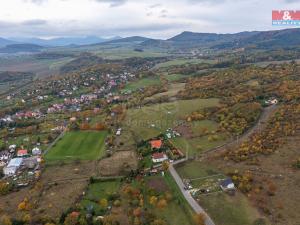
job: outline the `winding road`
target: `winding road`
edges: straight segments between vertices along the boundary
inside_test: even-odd
[[[203,153],[206,154],[213,153],[219,151],[223,151],[227,149],[228,147],[232,147],[237,144],[246,140],[253,134],[256,132],[265,128],[267,120],[273,115],[277,108],[277,105],[271,105],[271,106],[264,108],[264,109],[260,117],[255,125],[245,133],[242,135],[236,140],[227,143],[223,145],[209,150]],[[175,181],[180,189],[183,195],[191,207],[197,214],[202,213],[207,216],[206,217],[205,224],[208,225],[216,225],[213,221],[205,211],[191,195],[189,191],[184,189],[184,183],[175,169],[174,166],[175,165],[182,163],[188,160],[187,158],[173,162],[169,167],[169,171]]]

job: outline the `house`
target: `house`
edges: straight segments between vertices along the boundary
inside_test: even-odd
[[[168,158],[166,154],[162,153],[153,153],[152,155],[152,159],[153,163],[158,163],[168,160]]]
[[[32,155],[41,155],[41,150],[38,148],[36,147],[32,149]]]
[[[119,127],[116,133],[117,136],[120,136],[121,134],[122,129],[120,128]]]
[[[28,151],[24,149],[20,149],[22,150],[18,150],[17,155],[18,157],[22,157],[28,155]]]
[[[160,149],[162,145],[162,140],[153,140],[151,141],[150,142],[151,148],[154,149]]]
[[[5,176],[10,176],[14,175],[19,168],[22,164],[23,160],[23,158],[15,158],[11,159],[7,166],[3,168],[3,172]]]
[[[226,178],[228,179],[225,179],[220,182],[220,186],[223,191],[230,191],[235,190],[235,186],[231,178]]]

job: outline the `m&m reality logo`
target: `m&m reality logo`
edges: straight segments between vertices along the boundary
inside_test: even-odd
[[[300,10],[273,10],[272,13],[272,25],[287,26],[300,26]]]

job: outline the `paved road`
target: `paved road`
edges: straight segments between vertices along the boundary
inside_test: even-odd
[[[206,219],[205,224],[208,225],[215,225],[214,223],[208,215],[204,210],[196,201],[187,190],[184,189],[184,185],[181,178],[180,177],[177,172],[172,165],[169,166],[169,171],[180,189],[183,195],[193,209],[196,213],[202,213],[206,215]],[[186,160],[181,160],[181,162],[185,161]],[[174,163],[177,164],[178,164],[178,162]]]
[[[266,122],[275,111],[277,109],[277,105],[273,105],[268,107],[263,110],[262,114],[256,124],[244,134],[240,136],[238,140],[235,140],[218,147],[209,150],[205,152],[207,154],[213,152],[226,150],[227,148],[237,144],[246,140],[253,134],[257,131],[261,129],[262,130],[266,126]],[[196,213],[202,213],[206,215],[206,219],[205,224],[208,225],[215,225],[211,218],[209,216],[205,211],[191,195],[188,191],[184,189],[184,184],[174,167],[174,165],[182,163],[188,160],[186,159],[182,159],[177,161],[176,161],[169,166],[169,171],[175,181],[180,189],[183,195],[188,202],[189,204]]]

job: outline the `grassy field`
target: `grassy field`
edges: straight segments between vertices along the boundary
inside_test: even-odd
[[[78,159],[83,160],[94,160],[100,158],[104,153],[105,148],[104,147],[104,143],[107,133],[108,132],[101,132],[86,131],[82,132],[70,132],[66,133],[64,137],[56,143],[56,145],[46,154],[45,158],[49,161],[64,160],[68,161],[69,160],[74,160]]]
[[[181,79],[190,77],[189,75],[177,74],[169,74],[165,75],[165,77],[167,80],[173,82],[171,81],[176,81],[181,80]]]
[[[195,138],[187,139],[182,137],[178,137],[172,140],[175,146],[183,150],[181,151],[186,152],[188,148],[188,152],[191,157],[194,154],[214,148],[223,144],[227,141],[228,137],[226,135],[222,134],[220,134],[218,140],[210,141],[209,139],[210,135]],[[181,148],[185,146],[187,148],[183,149],[185,148]]]
[[[221,225],[252,225],[254,220],[258,218],[259,216],[256,210],[252,208],[250,204],[247,200],[242,194],[238,193],[234,196],[230,196],[222,192],[218,192],[207,195],[198,195],[197,197],[201,206],[203,206],[216,224]],[[186,179],[204,178],[210,176],[214,176],[214,178],[210,178],[202,180],[197,180],[193,184],[194,188],[198,185],[203,185],[203,182],[209,182],[209,179],[217,179],[226,177],[218,171],[202,162],[194,161],[190,161],[175,167],[181,178]]]
[[[176,60],[172,60],[162,63],[156,65],[155,68],[160,68],[174,66],[178,65],[191,64],[208,63],[213,63],[216,61],[212,60],[196,59],[174,59]]]
[[[152,96],[145,99],[146,100],[154,100],[163,96],[173,97],[174,96],[180,91],[184,89],[186,84],[187,83],[173,83],[168,86],[168,90],[165,92],[160,93],[153,95]]]
[[[166,173],[164,177],[159,176],[157,177],[150,177],[147,179],[154,179],[158,180],[158,179],[167,187],[169,192],[173,195],[173,201],[169,202],[167,207],[162,210],[163,209],[155,209],[154,211],[157,216],[166,220],[168,224],[177,225],[194,225],[194,223],[192,217],[194,213],[187,202],[183,196],[176,183],[173,179],[169,173]]]
[[[206,209],[208,213],[216,224],[221,225],[253,225],[254,221],[259,218],[259,214],[255,209],[251,207],[250,203],[247,200],[242,194],[238,193],[234,196],[230,196],[225,193],[217,193],[209,195],[199,197],[199,203]]]
[[[192,112],[199,110],[206,107],[211,107],[219,105],[219,99],[213,98],[209,99],[204,99],[182,100],[171,102],[142,107],[141,109],[134,109],[128,110],[126,119],[125,123],[130,126],[134,133],[140,137],[145,140],[156,136],[160,133],[165,132],[166,129],[171,128],[176,126],[180,120],[184,120],[186,116]]]
[[[144,78],[137,81],[132,82],[126,85],[124,89],[124,91],[134,91],[140,88],[148,87],[149,86],[156,85],[160,84],[160,81],[158,77],[151,77],[149,78]]]
[[[192,179],[202,177],[210,176],[214,175],[219,174],[219,172],[215,170],[215,169],[204,164],[200,162],[196,161],[188,161],[190,162],[183,163],[176,167],[176,169],[181,178],[186,179]]]
[[[107,181],[96,182],[89,185],[87,192],[80,204],[83,209],[85,209],[88,207],[92,206],[94,209],[96,214],[101,214],[101,208],[98,202],[102,199],[106,199],[111,195],[118,192],[119,189],[121,184],[119,180],[109,180]]]

